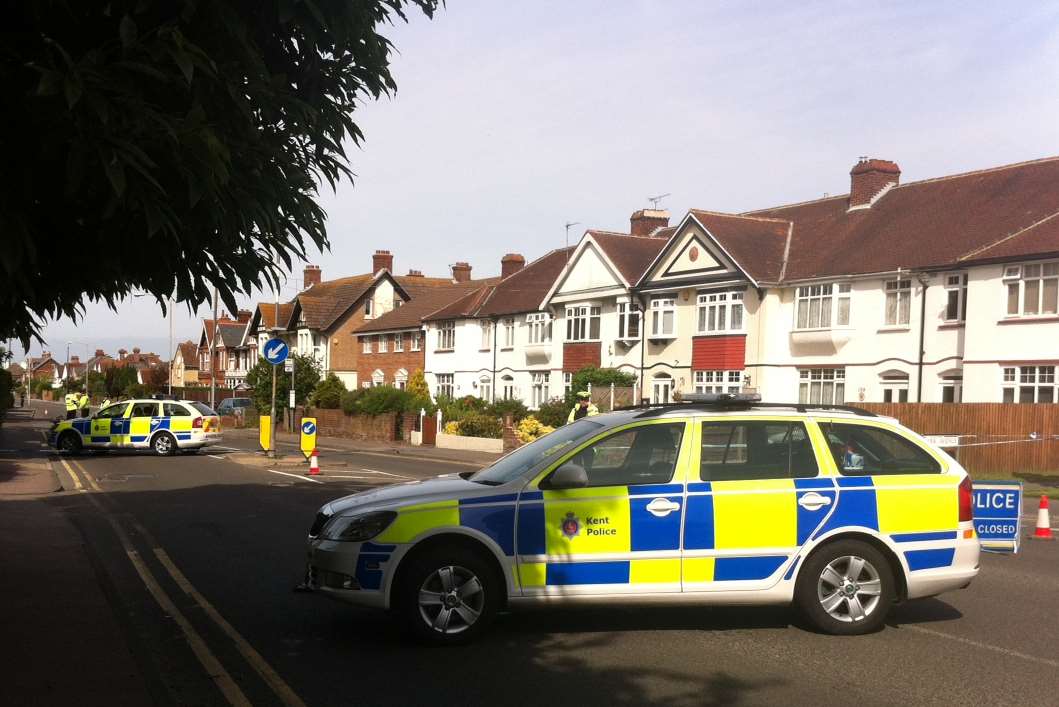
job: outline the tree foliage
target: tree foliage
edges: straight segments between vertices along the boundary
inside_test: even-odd
[[[294,361],[294,386],[297,405],[306,405],[321,379],[321,368],[317,360],[311,356],[294,354],[289,357]],[[246,385],[252,389],[250,394],[258,411],[262,414],[268,414],[271,409],[273,366],[260,357],[257,362],[246,374]],[[289,391],[291,387],[291,375],[280,366],[277,371],[276,399],[277,415],[287,407]]]
[[[337,409],[341,406],[342,396],[348,392],[346,387],[334,373],[331,373],[319,383],[314,390],[311,397],[311,404],[315,407],[326,409]]]
[[[571,406],[576,402],[576,393],[588,389],[590,384],[593,388],[608,387],[612,384],[618,387],[634,387],[636,383],[636,375],[613,368],[599,368],[591,366],[586,366],[575,373],[572,378],[571,392],[566,395],[566,403]]]
[[[40,0],[5,4],[0,55],[0,131],[5,165],[0,175],[0,231],[5,237],[0,262],[0,338],[19,337],[27,346],[47,317],[76,316],[87,299],[113,306],[134,288],[152,294],[163,308],[170,295],[193,308],[206,301],[215,286],[228,309],[237,310],[236,296],[276,281],[308,247],[328,248],[324,213],[317,202],[319,186],[352,177],[343,142],[359,145],[364,137],[353,118],[358,103],[392,93],[397,88],[389,67],[393,45],[379,31],[414,7],[432,17],[438,0],[213,0],[209,2],[149,0]],[[87,254],[92,260],[53,257],[55,253]]]

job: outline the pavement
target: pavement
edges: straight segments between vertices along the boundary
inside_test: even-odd
[[[403,480],[468,469],[463,460],[422,460],[374,450],[337,450],[349,469],[314,477],[233,461],[230,456],[250,452],[212,449],[203,455],[158,458],[138,453],[88,454],[50,464],[63,490],[0,500],[0,556],[24,582],[0,582],[5,611],[5,679],[0,681],[0,704],[69,704],[84,680],[95,680],[78,704],[331,705],[483,704],[670,705],[771,704],[1059,704],[1059,640],[1054,619],[1059,611],[1059,543],[1026,543],[1018,556],[983,555],[981,575],[968,589],[897,606],[882,632],[850,639],[820,635],[803,629],[786,608],[589,608],[538,610],[502,615],[494,628],[473,645],[443,649],[415,643],[384,614],[291,592],[303,569],[305,532],[319,506],[334,497]],[[0,440],[16,459],[40,463],[42,422],[27,419],[5,422]],[[1032,498],[1024,516],[1036,517]],[[226,435],[226,447],[243,445]]]

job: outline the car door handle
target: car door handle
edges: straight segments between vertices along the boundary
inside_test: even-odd
[[[798,504],[804,508],[811,511],[815,511],[831,504],[831,498],[814,492],[809,492],[798,498]]]
[[[646,507],[648,512],[657,517],[664,517],[677,510],[681,507],[679,503],[671,501],[666,498],[654,498]]]

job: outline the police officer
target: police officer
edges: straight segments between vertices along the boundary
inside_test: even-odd
[[[594,416],[599,414],[599,409],[590,401],[590,395],[588,391],[581,391],[576,394],[577,399],[577,403],[570,412],[567,421],[568,424],[587,416]]]
[[[81,393],[78,399],[78,407],[80,408],[79,415],[81,417],[88,417],[89,415],[90,400],[86,392],[85,393]]]
[[[71,419],[77,416],[77,401],[75,393],[67,393],[64,397],[66,410],[66,419]]]
[[[111,402],[109,398],[105,398],[100,407],[101,410],[106,408],[110,406]]]

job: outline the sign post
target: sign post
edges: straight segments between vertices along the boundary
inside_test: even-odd
[[[291,374],[290,380],[288,420],[288,431],[294,433],[295,399],[295,393],[294,362],[293,358],[288,358],[284,363],[284,372]]]
[[[973,501],[973,522],[982,550],[1013,554],[1018,552],[1020,542],[1022,495],[1022,483],[1015,481],[986,481],[973,483],[972,491]]]
[[[268,452],[271,447],[271,434],[272,430],[271,425],[271,418],[266,415],[261,415],[259,418],[259,442],[262,452]]]
[[[311,457],[312,453],[316,448],[317,426],[316,418],[304,417],[301,420],[300,448],[307,461]]]
[[[276,367],[283,363],[289,357],[289,347],[282,339],[272,338],[267,341],[262,350],[263,356],[268,363],[272,365],[272,382],[271,413],[269,417],[270,435],[270,447],[268,451],[270,457],[275,457],[275,443],[274,445],[276,410]]]

